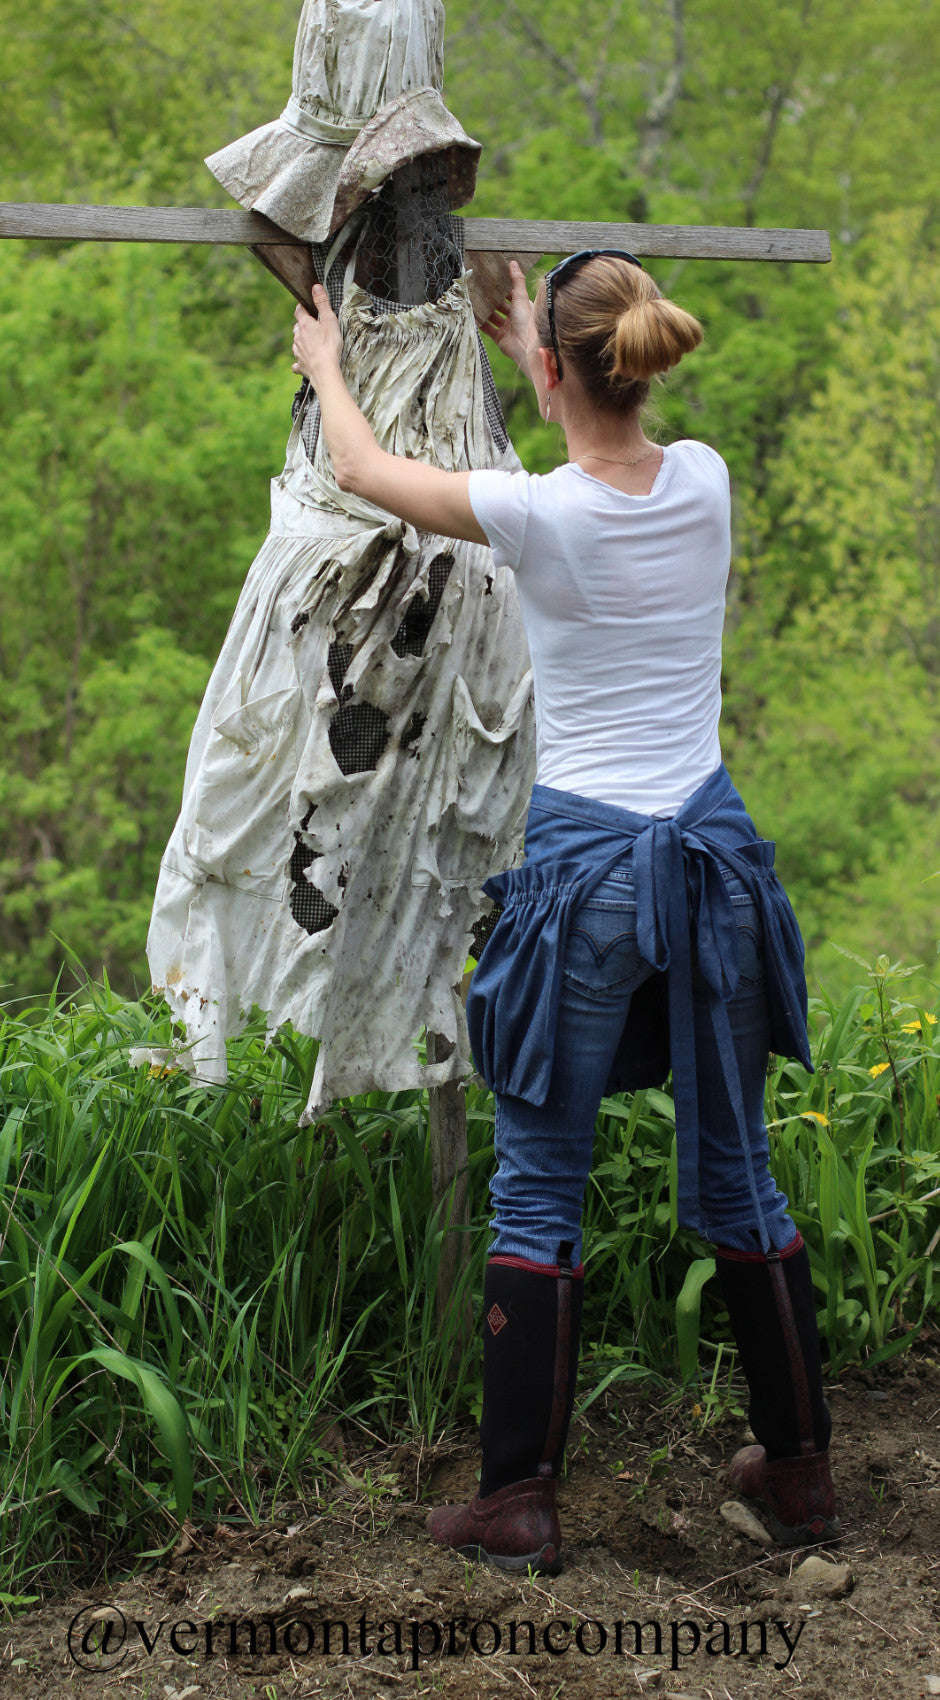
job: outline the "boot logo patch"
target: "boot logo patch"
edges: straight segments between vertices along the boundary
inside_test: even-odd
[[[506,1326],[508,1319],[503,1312],[497,1303],[494,1304],[487,1315],[486,1321],[491,1331],[494,1336],[498,1335],[502,1328]]]

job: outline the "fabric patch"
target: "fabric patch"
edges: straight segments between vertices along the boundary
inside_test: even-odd
[[[487,1323],[493,1335],[496,1337],[507,1324],[508,1320],[498,1304],[495,1302],[486,1317]]]

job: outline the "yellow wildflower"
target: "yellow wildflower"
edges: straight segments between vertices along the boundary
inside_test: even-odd
[[[890,1067],[887,1062],[883,1062],[870,1067],[869,1072],[872,1077],[877,1077]]]
[[[907,1032],[921,1032],[922,1028],[920,1020],[905,1024],[904,1023],[901,1030]],[[932,1025],[936,1025],[938,1021],[938,1017],[928,1013],[926,1017],[928,1024]]]
[[[828,1118],[820,1113],[812,1111],[805,1111],[800,1113],[804,1119],[812,1119],[820,1125],[827,1128],[830,1124]]]

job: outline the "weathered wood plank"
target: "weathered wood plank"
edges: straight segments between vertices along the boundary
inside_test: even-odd
[[[261,215],[248,212],[194,207],[118,207],[91,205],[0,203],[0,236],[5,238],[253,245],[266,242],[281,245],[305,245]]]
[[[503,303],[512,286],[509,261],[515,259],[526,273],[542,257],[541,253],[518,250],[483,252],[478,249],[468,249],[465,253],[465,262],[470,274],[468,287],[471,301],[478,325],[486,323],[495,306]]]
[[[566,254],[585,247],[620,246],[646,257],[756,261],[827,262],[832,258],[829,237],[825,230],[771,229],[467,218],[463,222],[467,251]],[[0,203],[0,238],[228,244],[257,247],[266,244],[303,246],[302,242],[258,214],[233,210],[161,207],[147,208],[18,203]]]
[[[412,161],[396,170],[392,179],[392,193],[394,201],[397,236],[396,252],[397,278],[394,292],[396,300],[403,303],[423,303],[427,298],[427,283],[424,258],[420,242],[408,232],[414,230],[414,213],[408,218],[413,195],[421,191],[421,176],[419,167]]]
[[[310,310],[312,286],[317,280],[311,248],[307,245],[259,243],[251,245],[250,250],[284,286],[296,300]]]
[[[464,220],[467,249],[538,251],[549,254],[568,254],[583,248],[622,247],[642,257],[694,258],[751,261],[781,260],[822,263],[832,260],[828,231],[808,229],[755,229],[738,227],[686,226],[488,219],[477,220]]]
[[[461,1080],[429,1088],[429,1134],[432,1162],[432,1204],[435,1211],[443,1210],[443,1232],[436,1290],[436,1313],[439,1326],[443,1329],[453,1305],[453,1288],[469,1262],[468,1144],[465,1088]],[[471,1337],[473,1321],[470,1299],[466,1294],[461,1306],[460,1322],[455,1332],[449,1374],[453,1377]],[[453,1044],[442,1036],[429,1031],[426,1036],[428,1062],[444,1062],[453,1052]]]

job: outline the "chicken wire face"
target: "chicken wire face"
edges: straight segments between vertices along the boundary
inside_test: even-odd
[[[439,158],[427,155],[398,171],[371,197],[357,247],[355,281],[369,294],[376,312],[394,312],[440,299],[464,270],[463,221],[449,212],[446,171]],[[508,448],[509,439],[483,340],[478,335],[486,417],[499,452]],[[313,459],[319,434],[319,406],[305,378],[292,403],[294,419],[303,409],[302,436],[308,456]],[[323,278],[329,244],[311,245],[316,269],[328,292],[334,312],[340,313],[348,248],[335,259],[328,277]]]
[[[446,174],[439,159],[429,155],[393,175],[372,198],[357,250],[356,282],[393,311],[438,300],[462,272],[462,252],[448,204]]]

